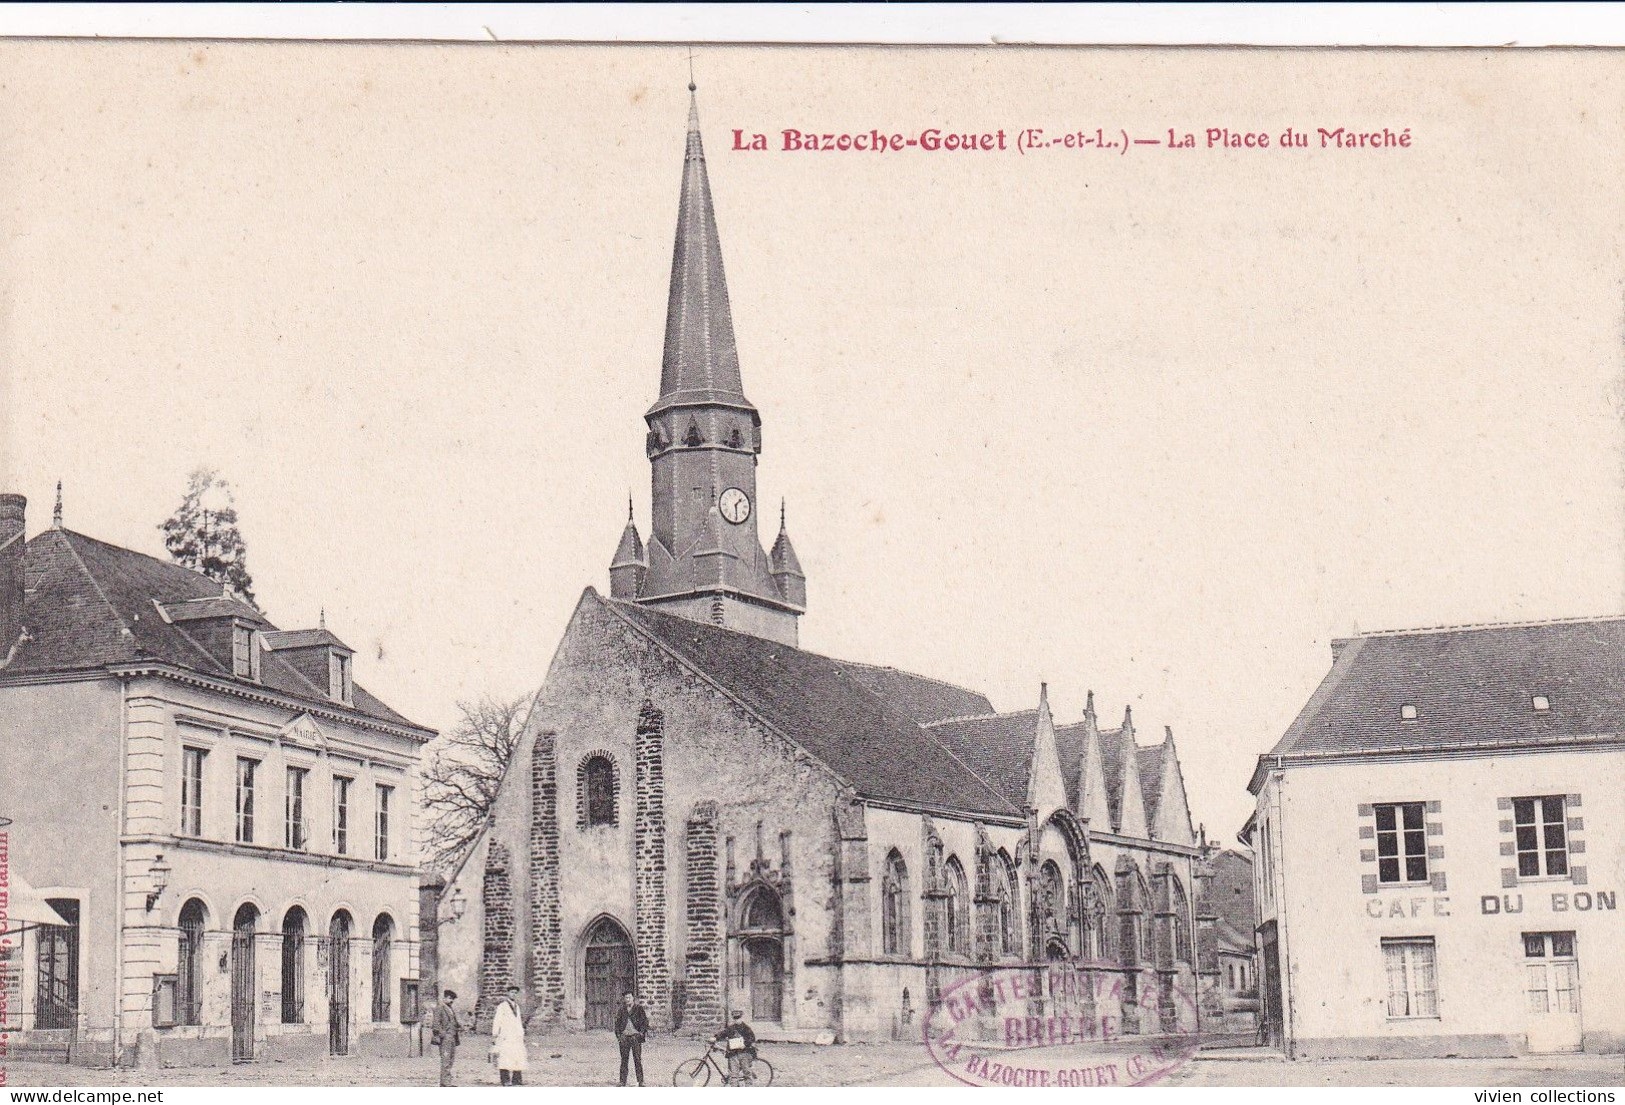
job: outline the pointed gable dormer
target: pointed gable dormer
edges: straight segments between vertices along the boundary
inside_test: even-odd
[[[1077,788],[1077,814],[1088,822],[1095,832],[1111,831],[1113,827],[1112,808],[1109,793],[1101,735],[1096,714],[1093,691],[1089,690],[1087,697],[1082,725],[1083,731]]]
[[[1185,786],[1171,727],[1165,727],[1165,741],[1154,751],[1157,761],[1156,797],[1151,826],[1152,835],[1159,840],[1189,846],[1195,846],[1196,838],[1192,825]]]
[[[280,630],[261,634],[266,650],[275,653],[303,677],[312,687],[336,704],[354,706],[353,660],[354,650],[325,628],[325,613],[317,630]]]
[[[1117,824],[1115,829],[1120,835],[1144,839],[1149,837],[1142,782],[1138,765],[1138,750],[1132,716],[1132,707],[1127,705],[1122,726],[1117,732],[1119,772],[1116,789],[1118,795]]]
[[[1055,810],[1066,806],[1067,800],[1052,716],[1047,696],[1047,684],[1041,684],[1040,698],[1035,723],[1029,764],[1027,806],[1037,810],[1041,821]]]

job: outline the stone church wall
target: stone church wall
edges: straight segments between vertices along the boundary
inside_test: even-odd
[[[792,1034],[835,1026],[841,995],[834,969],[805,962],[827,960],[833,933],[836,781],[825,768],[764,729],[714,687],[694,675],[590,596],[583,601],[565,634],[498,798],[488,839],[506,847],[514,933],[508,953],[478,939],[486,931],[484,881],[488,844],[482,844],[447,889],[448,896],[461,886],[469,905],[464,920],[445,927],[443,979],[473,1008],[483,974],[488,989],[501,972],[521,986],[534,1030],[551,1021],[580,1026],[586,1013],[585,940],[595,921],[610,917],[635,941],[638,988],[653,1021],[665,1027],[681,1016],[684,1030],[707,1030],[741,995],[739,948],[727,940],[752,879],[786,891],[784,1025]],[[618,788],[615,823],[584,827],[578,814],[579,766],[589,754],[607,754],[614,759]],[[557,890],[547,884],[547,849],[557,846]],[[690,886],[710,900],[688,905]],[[658,741],[647,708],[659,712]],[[726,866],[731,841],[732,883]]]

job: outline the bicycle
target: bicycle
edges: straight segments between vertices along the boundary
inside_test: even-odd
[[[772,1084],[774,1076],[774,1067],[758,1054],[752,1057],[742,1078],[737,1082],[728,1074],[726,1066],[727,1053],[712,1040],[703,1055],[683,1062],[674,1070],[673,1085],[677,1087],[702,1087],[708,1085],[714,1068],[723,1085],[747,1085],[768,1086]],[[718,1062],[718,1056],[722,1056],[722,1062]]]

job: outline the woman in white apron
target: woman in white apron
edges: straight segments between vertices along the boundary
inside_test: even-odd
[[[528,1067],[524,1033],[524,1026],[520,1008],[520,992],[518,986],[509,986],[506,997],[497,1007],[493,1016],[491,1059],[498,1069],[502,1086],[523,1085],[523,1072]]]

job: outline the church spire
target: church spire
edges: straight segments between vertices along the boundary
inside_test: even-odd
[[[755,469],[762,449],[760,415],[743,394],[734,330],[692,79],[670,287],[659,397],[645,415],[652,490],[648,535],[640,550],[636,529],[629,521],[612,569],[612,594],[679,615],[795,645],[805,594],[804,578],[783,525],[771,556],[762,549]]]
[[[724,268],[700,128],[695,87],[691,79],[687,136],[668,302],[660,396],[650,415],[671,406],[699,403],[721,403],[754,411],[744,396]]]

